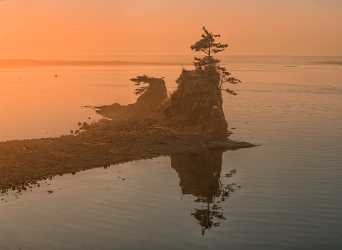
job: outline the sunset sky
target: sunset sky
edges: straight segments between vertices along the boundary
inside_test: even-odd
[[[209,1],[195,0],[45,0],[0,0],[0,58],[52,58],[56,59],[100,57],[104,55],[126,54],[147,54],[151,53],[178,54],[188,53],[190,44],[199,37],[201,25],[206,25],[209,29],[222,34],[224,38],[231,46],[229,53],[239,55],[342,55],[342,0],[290,0],[286,1],[274,0],[213,0]]]

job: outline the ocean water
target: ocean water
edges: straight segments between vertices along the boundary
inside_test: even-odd
[[[229,68],[244,83],[235,88],[239,96],[224,96],[224,107],[234,139],[260,144],[259,147],[223,153],[175,155],[117,165],[106,169],[95,169],[72,175],[59,177],[21,195],[11,194],[3,196],[0,205],[0,249],[230,249],[342,249],[342,66],[314,63],[317,58],[280,58],[247,57],[231,60]],[[0,140],[36,138],[65,134],[76,127],[78,121],[88,120],[89,115],[94,121],[100,118],[82,106],[134,102],[133,86],[128,79],[142,73],[165,77],[171,93],[176,86],[174,82],[183,67],[191,67],[185,64],[177,65],[120,65],[84,67],[9,67],[0,69],[1,94],[0,103]]]

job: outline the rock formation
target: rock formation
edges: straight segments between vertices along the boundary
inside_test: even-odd
[[[220,79],[219,73],[214,69],[210,71],[204,71],[196,70],[183,70],[177,81],[178,86],[175,92],[168,98],[164,78],[149,77],[145,75],[130,79],[137,84],[136,94],[140,96],[138,96],[136,103],[124,106],[119,104],[97,107],[96,109],[98,113],[109,118],[117,120],[126,119],[138,119],[154,117],[158,122],[172,129],[186,131],[186,133],[207,135],[214,136],[224,136],[227,132],[227,124],[223,110],[222,91],[218,88]]]
[[[115,119],[138,119],[145,118],[152,115],[156,112],[160,111],[162,105],[167,99],[167,89],[163,78],[150,77],[145,75],[141,75],[131,79],[135,84],[137,88],[135,92],[138,96],[137,101],[133,104],[126,105],[122,105],[117,103],[111,105],[95,107],[96,112],[108,118]]]
[[[195,70],[184,70],[177,81],[178,85],[177,90],[168,98],[164,79],[144,75],[131,79],[135,84],[138,97],[136,103],[128,105],[115,104],[107,106],[95,107],[96,112],[108,118],[92,124],[82,123],[77,133],[56,138],[35,139],[29,140],[5,142],[0,142],[0,191],[5,192],[9,189],[25,189],[41,180],[60,174],[74,173],[91,168],[107,166],[113,164],[159,156],[217,149],[221,151],[252,147],[251,143],[233,141],[226,137],[227,127],[222,105],[222,84],[226,82],[234,84],[239,82],[223,67],[218,65],[219,61],[210,55],[221,52],[228,46],[214,41],[219,36],[209,32],[205,29],[201,39],[191,49],[205,53],[204,58],[195,58]],[[182,165],[182,159],[174,158],[173,166]],[[194,217],[201,218],[202,210],[198,210]],[[215,158],[218,164],[221,156],[219,155]],[[226,89],[228,93],[235,94],[232,90]],[[215,179],[208,184],[216,183]]]
[[[149,77],[143,74],[143,76],[139,76],[135,78],[131,79],[131,81],[135,82],[137,87],[136,92],[139,96],[136,102],[136,106],[140,109],[147,110],[150,112],[159,109],[161,104],[167,99],[167,90],[165,84],[164,78]]]
[[[206,71],[194,70],[190,71],[184,70],[183,71],[177,81],[178,87],[176,91],[171,95],[169,104],[165,111],[168,117],[173,121],[174,125],[191,127],[193,130],[202,134],[215,135],[221,136],[227,133],[227,124],[223,110],[222,104],[223,104],[221,91],[218,87],[220,78],[218,71]]]

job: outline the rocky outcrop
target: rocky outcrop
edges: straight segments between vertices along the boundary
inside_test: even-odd
[[[137,101],[133,104],[123,105],[116,103],[112,105],[93,107],[97,113],[107,118],[90,124],[79,122],[80,127],[70,135],[66,135],[56,138],[37,139],[7,142],[0,142],[0,191],[5,192],[10,189],[25,190],[41,180],[58,175],[67,174],[98,167],[102,167],[124,162],[155,157],[163,155],[171,155],[172,161],[172,166],[180,176],[182,190],[197,197],[199,201],[207,203],[207,208],[196,209],[192,214],[199,222],[204,231],[209,228],[216,225],[213,218],[223,218],[223,213],[217,210],[218,205],[214,202],[215,197],[224,200],[234,189],[232,184],[224,187],[220,183],[222,152],[256,146],[250,143],[233,141],[227,137],[227,124],[222,106],[223,102],[221,90],[223,83],[238,84],[239,80],[234,78],[219,62],[213,55],[224,51],[228,45],[215,40],[220,36],[210,32],[203,26],[203,33],[200,40],[190,47],[196,52],[201,52],[203,57],[196,57],[194,62],[195,70],[183,70],[177,80],[178,86],[176,91],[168,98],[164,79],[142,75],[132,79],[136,86]],[[201,184],[193,182],[193,177],[197,178]],[[228,93],[235,94],[234,90],[226,89]],[[214,154],[212,150],[220,150]],[[190,157],[183,156],[190,153]],[[209,177],[209,181],[202,180]]]
[[[94,107],[97,113],[108,118],[115,119],[140,119],[143,117],[148,117],[159,111],[160,111],[162,104],[166,101],[168,96],[165,82],[163,78],[149,77],[144,75],[130,79],[137,85],[136,94],[139,96],[134,104],[123,105],[116,103],[109,105]]]
[[[178,85],[177,89],[171,96],[168,105],[165,110],[165,112],[170,120],[177,126],[187,126],[191,127],[196,131],[203,134],[222,135],[227,134],[227,124],[223,110],[222,103],[223,105],[221,90],[217,87],[219,86],[220,76],[218,72],[214,70],[212,71],[206,71],[194,70],[190,71],[184,70],[183,71],[177,81]]]
[[[142,79],[145,85],[139,85],[137,89],[139,97],[136,103],[125,106],[116,104],[96,108],[97,112],[111,119],[104,119],[91,124],[82,123],[79,132],[57,138],[36,139],[30,140],[6,142],[0,142],[0,192],[5,192],[10,189],[25,190],[41,180],[55,176],[135,160],[150,158],[165,155],[173,155],[210,150],[218,150],[222,151],[253,147],[251,143],[232,141],[226,137],[227,125],[223,112],[221,91],[216,87],[220,77],[217,72],[199,71],[188,71],[184,70],[178,80],[178,88],[168,100],[164,79],[158,78],[135,78],[140,83]],[[195,167],[199,168],[199,177],[207,175],[209,171],[218,172],[221,154],[209,154],[205,158],[201,152],[199,156],[194,155],[191,159],[195,165],[189,165],[187,160],[180,156],[172,157],[172,166],[183,176],[182,180],[189,183],[183,187],[183,192],[190,192],[211,202],[210,198],[211,194],[206,192],[206,187],[195,193],[196,184],[189,182],[186,171],[192,171]],[[203,214],[208,215],[207,210],[198,210],[193,215],[199,220],[203,228],[211,227],[210,221]],[[213,161],[218,163],[211,166],[218,169],[206,169],[197,163],[213,163]],[[205,185],[217,185],[217,178],[215,176]],[[190,168],[183,173],[182,166],[187,164]]]
[[[135,106],[140,108],[141,109],[152,111],[159,108],[162,103],[167,99],[167,90],[164,79],[162,78],[149,77],[145,76],[141,76],[136,78],[130,79],[138,84],[144,83],[148,85],[145,87],[143,87],[143,91],[142,93],[138,98],[135,104]]]
[[[128,105],[113,104],[113,105],[97,107],[96,112],[111,119],[122,120],[149,118],[153,116],[159,119],[158,123],[161,123],[170,128],[175,129],[180,129],[184,132],[192,134],[197,134],[217,136],[222,136],[227,134],[227,124],[222,105],[223,103],[221,90],[218,87],[220,79],[219,73],[215,70],[210,71],[192,70],[183,70],[177,81],[178,86],[175,92],[168,99],[166,85],[163,78],[148,77],[144,75],[131,79],[137,86],[136,93],[138,96],[136,103]]]

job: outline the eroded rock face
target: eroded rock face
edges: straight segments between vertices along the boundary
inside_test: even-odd
[[[137,86],[136,92],[139,96],[136,103],[124,106],[119,104],[115,104],[108,106],[97,107],[97,112],[105,116],[116,120],[145,119],[154,116],[159,121],[155,121],[173,129],[179,129],[187,133],[220,136],[226,135],[227,131],[227,124],[222,106],[223,103],[221,90],[218,88],[220,79],[219,73],[215,70],[209,70],[205,71],[197,70],[183,70],[177,81],[178,85],[177,90],[168,98],[166,85],[163,78],[148,77],[145,75],[131,79]]]
[[[148,85],[148,86],[144,92],[138,97],[136,104],[140,108],[144,108],[153,110],[154,109],[159,107],[167,98],[167,90],[164,79],[162,78],[156,78],[150,77],[145,80],[145,81]]]
[[[123,105],[116,103],[106,106],[94,107],[96,108],[96,112],[108,118],[115,119],[121,119],[125,120],[130,119],[139,119],[146,118],[155,113],[160,111],[162,105],[168,98],[166,85],[164,79],[160,78],[149,77],[145,76],[139,76],[136,78],[130,79],[139,85],[143,84],[145,86],[140,87],[140,91],[139,96],[134,104]]]
[[[217,87],[220,79],[219,73],[215,71],[210,72],[206,71],[193,70],[191,71],[183,70],[178,80],[177,79],[178,87],[171,97],[168,106],[165,111],[168,117],[178,123],[179,125],[190,126],[199,132],[205,134],[209,134],[222,135],[227,133],[227,124],[222,106],[223,103],[221,90]]]

